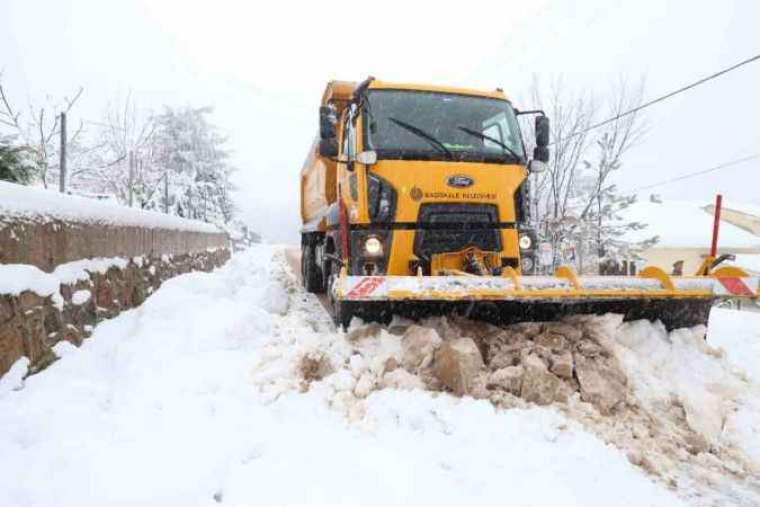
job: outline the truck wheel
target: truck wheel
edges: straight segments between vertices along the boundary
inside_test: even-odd
[[[312,245],[304,245],[302,248],[302,274],[304,286],[307,292],[314,293],[321,293],[323,288],[322,275],[321,269],[316,265],[316,256],[315,247]]]
[[[334,295],[333,288],[335,281],[339,274],[333,269],[329,276],[327,286],[327,292],[330,310],[333,321],[336,327],[345,331],[347,330],[353,316],[347,305],[337,300]]]

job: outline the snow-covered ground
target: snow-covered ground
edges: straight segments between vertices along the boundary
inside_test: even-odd
[[[61,359],[41,373],[24,379],[25,361],[20,361],[0,382],[0,506],[213,505],[521,505],[604,506],[617,505],[760,504],[760,492],[734,470],[725,481],[699,477],[669,486],[633,464],[612,438],[561,409],[530,407],[497,410],[490,402],[423,390],[401,372],[390,381],[398,387],[359,392],[361,380],[398,352],[398,338],[385,330],[358,329],[367,339],[336,332],[316,299],[298,288],[280,247],[261,246],[239,255],[214,273],[190,273],[168,281],[140,307],[100,325],[78,351],[64,343],[55,348]],[[698,403],[691,413],[714,415],[713,407],[739,428],[726,428],[732,443],[739,446],[758,436],[757,413],[741,404],[754,388],[717,351],[693,341],[694,333],[671,335],[644,323],[627,325],[615,350],[632,375],[635,390],[652,403],[669,396]],[[758,315],[718,310],[709,342],[724,347],[740,367],[758,375]],[[302,373],[304,357],[330,357],[335,371],[309,383]],[[699,413],[700,395],[712,404]],[[716,390],[726,386],[735,390],[727,393]]]

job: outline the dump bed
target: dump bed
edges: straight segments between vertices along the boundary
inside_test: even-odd
[[[337,200],[337,164],[328,158],[319,155],[319,145],[320,137],[318,132],[309,151],[301,172],[301,217],[304,230],[310,231],[323,230],[322,220],[331,204]],[[323,94],[321,106],[334,106],[338,119],[348,104],[352,96],[355,86],[355,82],[337,81],[331,81],[327,85]]]

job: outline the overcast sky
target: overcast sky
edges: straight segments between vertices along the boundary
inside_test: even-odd
[[[253,2],[245,0],[0,0],[0,66],[7,89],[16,102],[41,102],[48,95],[59,97],[84,86],[85,93],[74,115],[97,120],[109,101],[117,101],[131,91],[143,109],[158,108],[162,105],[215,105],[214,121],[229,135],[237,168],[238,201],[247,220],[274,241],[296,241],[299,222],[298,173],[316,129],[318,104],[325,82],[331,79],[360,80],[371,74],[381,79],[489,88],[502,87],[520,108],[531,108],[528,91],[534,73],[546,81],[561,75],[569,86],[602,95],[619,79],[646,79],[646,98],[654,97],[760,52],[760,1],[499,1],[421,2],[403,1],[289,2]],[[620,187],[633,189],[760,152],[760,97],[760,65],[759,61],[646,111],[650,133],[626,158],[619,179]],[[716,192],[723,192],[727,201],[760,201],[760,159],[703,176],[650,190],[667,198],[709,201]]]

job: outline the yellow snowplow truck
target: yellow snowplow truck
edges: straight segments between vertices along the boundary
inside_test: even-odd
[[[324,92],[319,113],[319,131],[301,171],[302,256],[301,265],[303,283],[309,292],[327,294],[335,323],[346,327],[353,315],[365,320],[388,321],[394,315],[418,318],[435,314],[459,314],[500,324],[553,319],[576,313],[623,313],[627,319],[659,319],[669,328],[706,324],[713,301],[720,297],[758,297],[758,280],[733,267],[717,267],[716,255],[708,256],[695,276],[671,276],[655,266],[644,269],[636,276],[578,276],[570,267],[562,266],[551,276],[534,276],[537,238],[527,225],[528,173],[541,170],[549,158],[549,121],[541,111],[518,111],[500,89],[489,91],[384,82],[370,78],[361,83],[330,81]],[[529,156],[516,118],[522,114],[535,115],[535,147]]]

